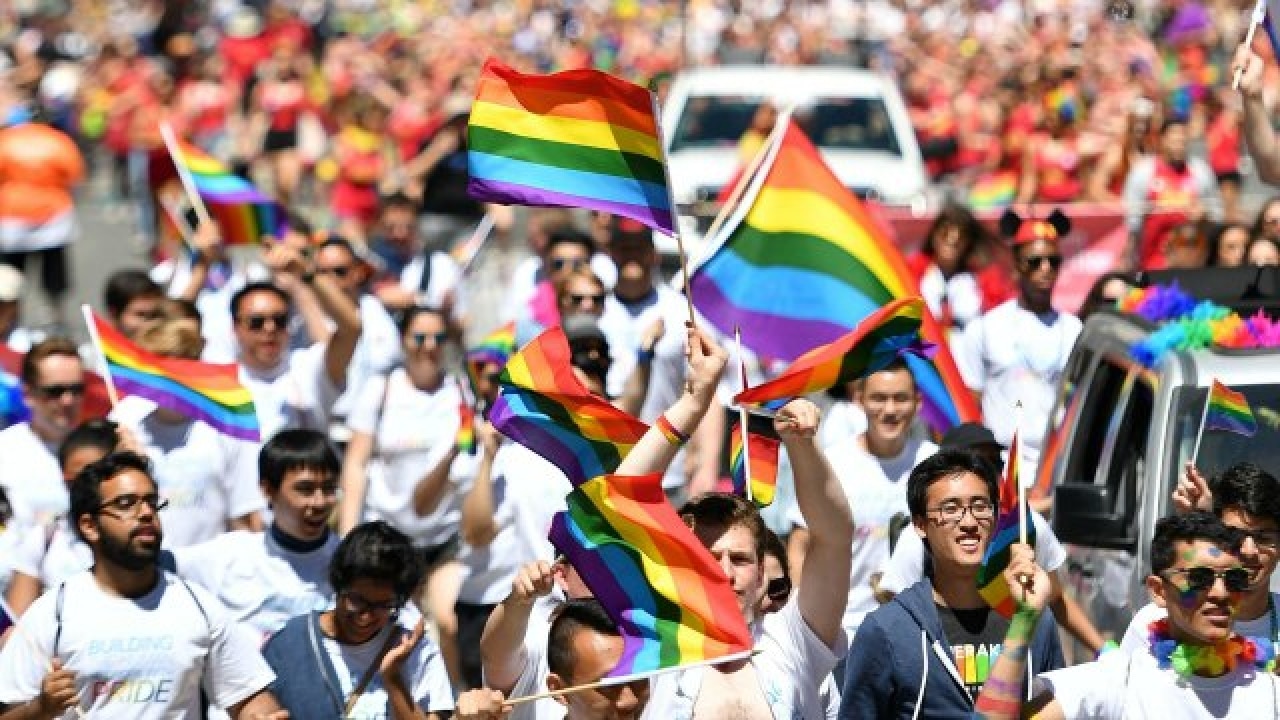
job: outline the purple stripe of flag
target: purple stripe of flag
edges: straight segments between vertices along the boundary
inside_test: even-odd
[[[630,218],[659,229],[674,236],[674,223],[670,212],[650,207],[562,193],[546,189],[499,181],[472,177],[469,182],[468,192],[474,199],[503,204],[519,204],[541,206],[576,207],[597,210]]]

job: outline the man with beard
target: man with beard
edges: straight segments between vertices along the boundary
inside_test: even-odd
[[[159,511],[162,507],[147,459],[129,452],[116,452],[88,466],[77,475],[70,488],[70,513],[76,533],[93,550],[94,566],[46,592],[27,610],[12,639],[0,652],[0,719],[11,720],[84,716],[149,720],[171,717],[199,717],[203,710],[201,689],[233,718],[280,720],[287,718],[266,688],[274,676],[255,648],[254,639],[225,620],[214,597],[157,567],[162,537]]]

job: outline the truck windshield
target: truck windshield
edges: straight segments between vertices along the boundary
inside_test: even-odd
[[[841,98],[821,98],[798,107],[793,116],[808,137],[820,147],[831,149],[876,151],[902,156],[884,101],[878,97],[845,97]],[[735,147],[748,130],[764,97],[694,95],[689,98],[671,141],[671,152],[692,148]]]
[[[1196,464],[1201,472],[1207,479],[1240,462],[1253,462],[1271,474],[1280,476],[1280,456],[1273,450],[1280,441],[1280,385],[1235,385],[1232,389],[1242,393],[1248,401],[1258,426],[1257,435],[1249,437],[1221,430],[1205,429]],[[1176,472],[1181,473],[1184,463],[1190,460],[1195,449],[1196,439],[1208,394],[1208,388],[1182,388],[1176,396],[1177,418],[1175,429],[1174,455]]]

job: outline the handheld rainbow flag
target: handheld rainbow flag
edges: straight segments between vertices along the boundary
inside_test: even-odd
[[[231,245],[258,244],[264,235],[280,238],[286,227],[284,210],[278,204],[263,194],[248,181],[232,173],[226,166],[189,143],[177,142],[173,152],[173,161],[180,172],[186,172],[193,182],[195,191],[208,206],[210,214],[221,230],[225,244]]]
[[[460,381],[457,382],[459,397],[459,427],[455,439],[459,451],[468,455],[474,455],[476,451],[476,441],[475,412],[470,399],[464,390]]]
[[[1012,171],[1005,171],[986,175],[976,181],[970,188],[968,195],[968,205],[975,210],[999,208],[1012,204],[1016,197],[1018,178],[1017,173]]]
[[[794,360],[812,349],[836,341],[882,307],[895,300],[920,294],[899,250],[879,224],[837,178],[802,131],[785,117],[786,129],[772,146],[737,208],[710,244],[711,251],[693,273],[690,292],[694,305],[717,328],[728,335],[735,325],[743,327],[743,343],[762,356]],[[919,357],[906,358],[923,396],[922,417],[939,434],[960,422],[978,420],[980,412],[946,348],[944,332],[925,309],[919,314],[923,338],[938,347],[932,362]]]
[[[573,374],[568,343],[562,329],[557,326],[545,331],[511,357],[502,373],[500,394],[490,411],[489,419],[498,431],[529,448],[560,468],[573,485],[613,472],[648,429],[647,425],[591,393]]]
[[[924,358],[932,349],[927,343],[922,343],[918,336],[925,305],[919,297],[896,300],[869,315],[850,332],[831,343],[815,348],[797,360],[785,371],[774,379],[739,393],[733,400],[737,403],[761,404],[769,401],[798,396],[826,389],[881,369],[896,359],[911,355]]]
[[[500,367],[504,367],[516,349],[515,330],[515,322],[509,322],[487,335],[475,346],[467,350],[465,360],[466,368],[473,390],[477,390],[481,372],[485,365],[491,364]]]
[[[1232,390],[1215,379],[1207,399],[1207,414],[1205,420],[1205,429],[1221,430],[1251,437],[1257,432],[1257,424],[1247,399],[1243,394]]]
[[[490,57],[483,68],[468,125],[469,194],[477,200],[496,203],[587,208],[631,218],[668,235],[675,234],[663,147],[650,91],[593,69],[577,69],[544,76],[521,74]]]
[[[978,588],[980,594],[992,608],[1005,618],[1011,618],[1015,609],[1015,603],[1003,575],[1011,559],[1011,546],[1019,540],[1019,454],[1020,448],[1016,430],[1008,451],[1005,472],[1000,484],[997,521],[990,536],[978,577]],[[1028,544],[1035,546],[1035,527],[1028,508],[1024,519]]]
[[[662,490],[660,473],[641,477],[601,476],[577,486],[566,498],[568,509],[555,515],[548,538],[570,562],[618,626],[625,643],[621,659],[606,677],[621,678],[645,674],[661,669],[716,660],[726,661],[749,654],[753,641],[727,577],[706,548],[676,514]]]
[[[746,427],[746,433],[749,449],[743,445],[743,435],[744,429],[740,420],[732,427],[730,442],[730,467],[734,494],[750,498],[759,507],[769,506],[773,501],[776,490],[780,445],[780,440],[751,431]],[[750,460],[750,494],[747,490],[748,474],[745,450],[749,450]]]
[[[258,420],[250,391],[240,383],[236,364],[213,364],[184,359],[159,356],[143,350],[132,343],[107,322],[86,310],[105,362],[107,373],[121,391],[147,398],[162,407],[201,421],[229,436],[255,441],[261,439]]]

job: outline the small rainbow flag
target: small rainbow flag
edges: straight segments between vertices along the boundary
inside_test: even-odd
[[[286,227],[285,214],[282,208],[246,180],[234,174],[220,162],[189,143],[178,142],[174,159],[189,175],[198,193],[208,207],[209,213],[220,228],[225,243],[229,245],[258,244],[264,235],[279,238]]]
[[[1016,430],[1009,448],[1005,471],[999,489],[998,515],[984,554],[978,577],[979,593],[993,609],[1006,618],[1011,618],[1015,609],[1015,604],[1003,575],[1011,559],[1011,546],[1019,540],[1019,508],[1018,491],[1019,483],[1020,449]],[[1028,544],[1035,545],[1035,527],[1028,508],[1025,520]]]
[[[459,451],[468,455],[474,455],[476,451],[476,441],[475,412],[470,399],[464,391],[461,382],[458,380],[459,404],[459,425],[455,440]]]
[[[1221,430],[1251,437],[1257,432],[1257,424],[1247,399],[1242,393],[1234,391],[1214,379],[1209,395],[1205,421],[1206,429]]]
[[[977,210],[999,208],[1012,204],[1016,198],[1016,193],[1018,185],[1018,173],[1011,171],[1004,171],[986,175],[980,178],[970,187],[968,195],[968,204],[971,209]]]
[[[473,390],[477,389],[480,375],[485,365],[505,366],[516,349],[515,331],[515,322],[509,322],[485,336],[477,345],[467,350],[465,360],[466,368]]]
[[[502,373],[500,394],[490,411],[489,419],[498,431],[529,448],[560,468],[574,486],[596,477],[612,473],[648,429],[647,425],[587,390],[573,373],[567,339],[562,329],[556,326],[544,332],[512,356]]]
[[[750,652],[753,641],[727,577],[707,549],[677,515],[662,490],[660,473],[638,477],[600,476],[578,486],[566,497],[568,509],[555,515],[548,538],[570,562],[618,626],[625,643],[620,661],[605,677],[624,678],[673,667],[721,659],[725,661]]]
[[[828,344],[815,348],[798,359],[784,372],[772,380],[741,392],[733,399],[735,403],[762,404],[766,402],[820,391],[882,369],[894,360],[909,355],[924,357],[933,349],[918,338],[924,306],[919,297],[896,300],[866,317],[853,331]]]
[[[226,435],[253,441],[260,440],[259,424],[251,393],[240,382],[237,366],[233,364],[213,364],[179,358],[164,357],[147,352],[136,346],[108,323],[95,315],[90,315],[107,366],[106,370],[120,391],[149,399],[161,407],[181,413],[190,418],[202,421]]]
[[[477,200],[495,203],[586,208],[631,218],[668,235],[674,235],[673,215],[665,166],[665,157],[654,109],[654,98],[648,90],[593,69],[576,69],[544,76],[521,74],[490,57],[482,70],[468,125],[469,194]]]
[[[780,446],[780,440],[754,432],[747,428],[746,433],[749,450],[751,493],[749,497],[759,507],[769,506],[773,501],[776,489]],[[742,424],[738,420],[731,429],[730,450],[730,467],[734,494],[747,498],[747,458],[744,449]]]

